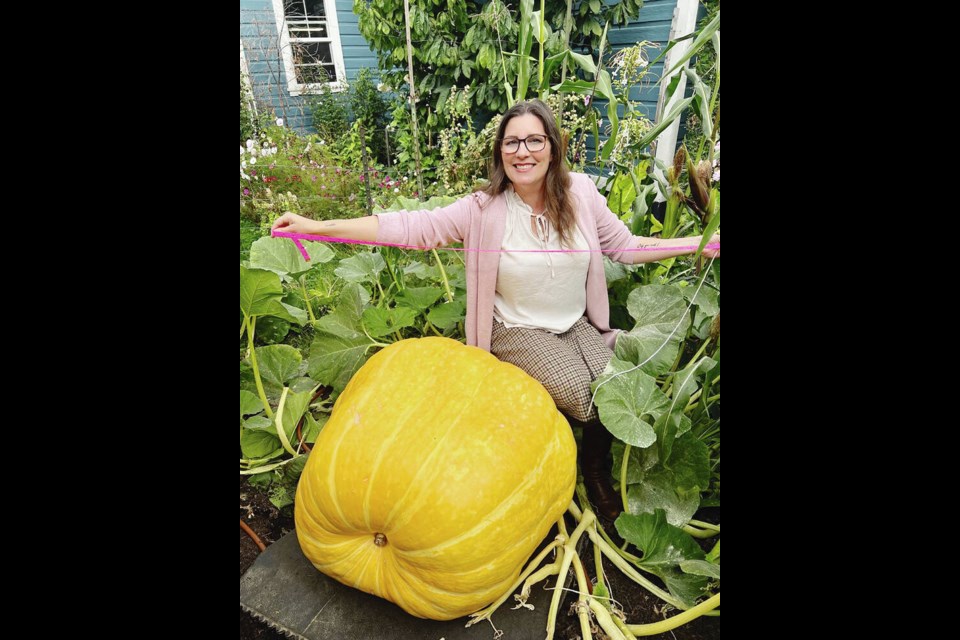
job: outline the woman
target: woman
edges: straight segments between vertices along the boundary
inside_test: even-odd
[[[613,214],[589,177],[571,173],[566,166],[560,133],[550,109],[538,99],[519,103],[506,112],[498,129],[487,188],[438,210],[390,212],[353,220],[315,221],[287,212],[273,223],[273,230],[430,247],[463,241],[466,251],[467,297],[466,340],[521,368],[543,384],[570,421],[582,423],[581,466],[588,492],[600,514],[613,520],[620,512],[622,503],[610,484],[606,460],[613,436],[599,422],[589,387],[610,360],[616,334],[609,326],[609,303],[602,259],[604,253],[616,261],[628,263],[648,262],[691,253],[701,238],[654,239],[632,236],[626,226]],[[707,257],[719,257],[719,249],[703,251]],[[644,245],[649,251],[623,251]]]

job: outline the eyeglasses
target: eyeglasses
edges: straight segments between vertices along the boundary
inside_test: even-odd
[[[501,141],[501,148],[504,153],[513,154],[518,152],[522,142],[530,153],[542,151],[545,147],[547,139],[544,135],[532,135],[525,138],[506,138]]]

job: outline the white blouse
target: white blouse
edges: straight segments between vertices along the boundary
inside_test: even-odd
[[[506,189],[507,214],[496,286],[494,317],[508,327],[537,328],[560,334],[567,331],[584,314],[586,307],[586,279],[590,254],[585,251],[574,253],[528,253],[523,250],[589,249],[586,241],[576,223],[572,229],[572,246],[561,247],[559,235],[544,214],[536,215],[511,188]]]

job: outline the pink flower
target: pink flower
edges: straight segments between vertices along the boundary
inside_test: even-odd
[[[243,194],[246,195],[250,195],[250,191],[248,188],[244,188],[243,190]]]

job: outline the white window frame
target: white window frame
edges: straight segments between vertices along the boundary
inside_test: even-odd
[[[298,83],[293,56],[293,46],[284,11],[284,0],[272,0],[280,42],[280,49],[287,79],[287,87],[291,96],[297,96],[316,93],[323,87],[324,83]],[[326,12],[327,30],[329,37],[331,54],[338,80],[325,84],[333,91],[343,91],[347,86],[345,68],[342,51],[335,0],[324,0],[324,8]]]

